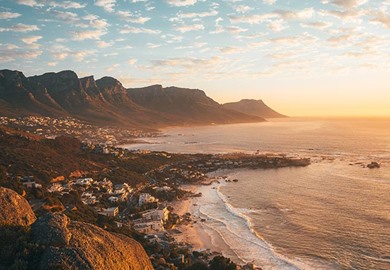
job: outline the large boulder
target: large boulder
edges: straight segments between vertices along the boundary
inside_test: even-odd
[[[37,219],[32,209],[27,200],[14,191],[6,188],[0,187],[0,226],[17,227],[25,227],[31,225]]]
[[[80,269],[93,270],[116,269],[131,270],[144,269],[148,270],[153,268],[149,258],[141,245],[133,239],[123,235],[110,233],[92,224],[72,221],[64,214],[56,213],[49,213],[42,216],[37,220],[28,202],[21,196],[12,190],[0,187],[0,269],[6,269],[14,267],[14,269]],[[26,257],[25,252],[31,255]]]
[[[46,246],[39,265],[39,269],[126,269],[153,269],[150,260],[142,246],[134,240],[126,236],[117,234],[112,234],[94,225],[80,222],[70,221],[64,214],[48,214],[39,219],[31,228],[31,232],[35,241]]]

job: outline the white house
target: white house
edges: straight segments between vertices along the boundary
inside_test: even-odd
[[[119,198],[114,196],[112,196],[107,199],[112,203],[118,202],[119,200]]]
[[[161,221],[144,221],[143,219],[139,219],[134,221],[134,225],[133,228],[138,232],[148,234],[152,233],[156,233],[164,231],[164,229],[163,225]]]
[[[141,193],[139,197],[139,203],[138,201],[139,206],[141,206],[147,203],[157,202],[159,200],[157,199],[149,194],[150,193]]]
[[[119,213],[119,208],[117,207],[112,207],[110,208],[100,210],[102,211],[97,212],[102,215],[113,217],[117,216]]]
[[[76,182],[77,185],[88,186],[90,185],[95,181],[91,178],[79,178],[81,179],[77,179]]]

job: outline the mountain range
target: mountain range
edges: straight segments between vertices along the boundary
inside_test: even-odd
[[[160,85],[154,85],[142,88],[132,88],[126,89],[117,79],[110,77],[104,77],[95,81],[93,76],[79,78],[75,72],[69,70],[56,73],[46,73],[42,75],[27,77],[20,71],[0,70],[0,115],[14,117],[35,115],[39,116],[62,117],[71,116],[89,122],[102,125],[124,125],[132,127],[149,128],[178,125],[190,125],[221,124],[265,121],[265,117],[260,114],[248,113],[238,109],[231,109],[229,105],[221,105],[206,95],[204,91],[197,89],[191,89],[172,87],[165,88]]]

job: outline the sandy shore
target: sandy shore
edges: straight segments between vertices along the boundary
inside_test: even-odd
[[[220,248],[213,245],[212,240],[209,234],[203,228],[199,218],[194,216],[194,212],[195,208],[196,198],[188,198],[188,199],[177,201],[172,205],[175,213],[181,216],[189,212],[192,216],[192,222],[178,225],[175,228],[181,232],[181,234],[177,234],[174,236],[177,242],[181,242],[188,243],[192,245],[194,250],[208,249],[212,251],[221,252]],[[183,186],[182,188],[190,191],[196,193],[198,192],[199,186],[192,185],[190,186]],[[196,221],[196,223],[193,222]]]

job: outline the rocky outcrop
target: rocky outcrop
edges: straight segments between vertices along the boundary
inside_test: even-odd
[[[6,188],[0,187],[0,226],[17,227],[25,227],[30,225],[37,219],[29,204],[26,199],[25,199],[14,191]]]
[[[59,214],[49,214],[39,219],[31,228],[32,235],[35,242],[46,246],[38,269],[141,269],[153,269],[149,259],[142,246],[134,240],[123,235],[114,235],[96,226],[86,223],[70,221],[65,215]]]
[[[0,269],[22,264],[28,269],[85,269],[89,270],[120,269],[129,270],[144,269],[148,270],[154,269],[144,249],[138,242],[124,235],[110,233],[92,224],[72,221],[64,214],[56,213],[49,213],[42,216],[37,220],[28,202],[14,191],[4,188],[0,188],[0,240],[6,238],[6,242],[1,243],[0,258]],[[10,236],[10,231],[2,228],[17,227],[27,228],[23,230],[13,231],[12,240]],[[23,254],[15,254],[19,251],[35,254],[32,263],[29,256],[23,259]],[[29,242],[17,242],[18,238],[28,239]],[[18,264],[11,261],[18,257]],[[36,249],[30,251],[30,247]],[[31,225],[30,231],[27,229]],[[40,250],[37,254],[36,250]]]

